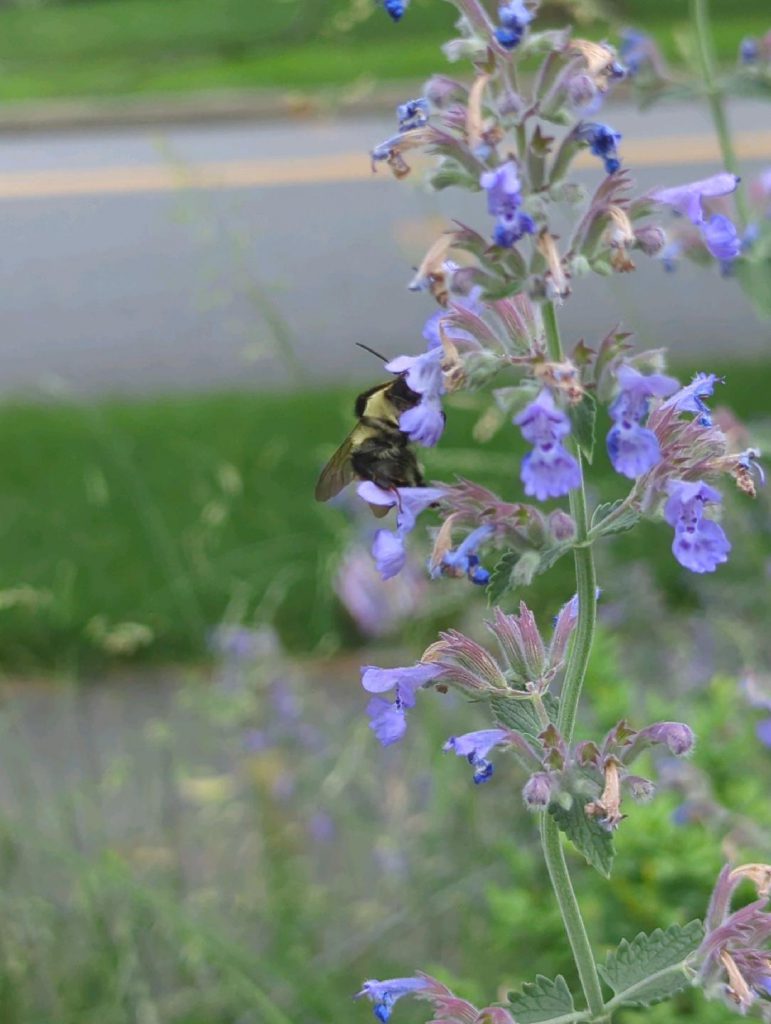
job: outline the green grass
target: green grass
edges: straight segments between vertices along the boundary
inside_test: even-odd
[[[390,79],[420,79],[443,61],[437,47],[451,34],[453,7],[438,0],[414,0],[404,21],[396,26],[373,3],[360,5],[364,18],[344,29],[337,19],[353,5],[345,0],[116,0],[3,8],[0,12],[0,100],[39,99],[68,96],[167,93],[228,87],[289,89],[348,85],[363,78]],[[687,22],[687,2],[629,0],[607,5],[620,21],[639,23],[655,34],[669,57],[675,55],[674,36]],[[763,0],[734,5],[717,4],[716,40],[720,58],[732,61],[741,37],[766,30],[770,18]],[[606,23],[585,28],[586,33],[599,38],[609,31]],[[546,8],[544,22],[554,21],[555,12]]]
[[[223,619],[275,618],[288,646],[297,651],[330,650],[357,638],[330,590],[330,567],[351,531],[344,511],[312,501],[312,488],[320,466],[350,425],[350,392],[322,391],[293,395],[231,394],[104,403],[95,406],[6,404],[0,411],[0,433],[4,444],[0,470],[0,527],[3,539],[3,573],[0,594],[0,665],[10,669],[84,668],[122,640],[125,622],[150,628],[153,642],[137,649],[136,658],[192,660],[204,655],[207,630]],[[479,453],[469,439],[475,412],[454,407],[442,445],[427,457],[429,475],[451,479],[454,472],[469,473],[512,497],[519,492],[513,476],[518,449],[513,430],[504,430]],[[672,561],[663,528],[652,526],[622,541],[624,557],[635,559],[650,549],[662,583],[677,600],[689,600],[688,583]],[[762,416],[771,379],[771,367],[733,367],[722,398],[748,416]],[[571,583],[559,568],[539,583],[538,598],[546,607],[560,600]],[[602,454],[595,467],[597,487],[621,488]]]

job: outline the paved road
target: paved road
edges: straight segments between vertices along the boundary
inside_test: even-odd
[[[5,244],[0,255],[0,388],[10,393],[64,385],[79,394],[283,385],[292,380],[288,348],[307,378],[367,379],[373,372],[371,357],[353,347],[359,339],[388,354],[415,350],[430,301],[406,292],[408,273],[436,228],[451,215],[485,226],[479,198],[422,192],[417,179],[396,184],[387,173],[370,175],[366,150],[390,132],[390,123],[375,118],[341,123],[277,124],[7,137],[0,140],[0,216]],[[642,259],[639,272],[622,279],[582,281],[564,312],[568,337],[596,338],[619,318],[636,326],[647,342],[685,352],[752,354],[771,348],[771,329],[756,320],[733,283],[687,268],[672,277]],[[678,107],[643,116],[619,107],[611,112],[613,124],[625,133],[622,153],[643,187],[682,182],[718,168],[708,122],[701,111]],[[748,174],[771,161],[771,107],[744,103],[734,114]],[[591,160],[581,174],[588,182],[598,177]]]

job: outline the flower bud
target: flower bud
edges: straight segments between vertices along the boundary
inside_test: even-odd
[[[443,109],[453,103],[463,102],[468,92],[467,88],[461,83],[447,76],[438,74],[431,77],[424,86],[423,94],[433,106],[439,109]]]
[[[634,234],[636,246],[647,256],[655,256],[661,252],[665,246],[667,241],[665,232],[659,227],[655,225],[649,224],[635,230]]]
[[[629,775],[624,779],[624,783],[628,788],[634,800],[638,802],[647,802],[654,796],[655,788],[653,782],[643,777]]]
[[[530,777],[523,788],[523,798],[526,806],[532,810],[539,810],[544,809],[550,804],[553,785],[551,777],[547,772],[537,772]]]
[[[674,756],[684,756],[692,751],[695,741],[695,737],[689,726],[683,723],[671,722],[658,722],[640,731],[634,739],[623,758],[625,763],[629,764],[647,747],[658,744],[665,744]]]
[[[572,540],[576,534],[576,528],[574,520],[567,513],[562,510],[555,510],[549,517],[548,523],[551,534],[554,539],[559,542]]]
[[[597,94],[597,89],[591,76],[585,73],[580,73],[571,77],[567,83],[567,93],[570,104],[575,108],[579,109],[588,106],[595,98]]]

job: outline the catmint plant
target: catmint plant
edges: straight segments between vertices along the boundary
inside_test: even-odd
[[[681,926],[664,920],[654,932],[627,937],[599,965],[564,856],[570,845],[604,877],[611,878],[616,830],[635,827],[635,804],[656,798],[655,760],[643,756],[658,749],[674,759],[687,757],[697,741],[687,722],[620,720],[602,735],[577,735],[578,710],[595,632],[598,590],[593,549],[608,537],[652,520],[683,573],[713,574],[729,558],[732,544],[720,520],[722,485],[752,497],[762,477],[756,449],[737,450],[710,414],[710,400],[723,381],[706,370],[684,383],[665,373],[661,350],[635,352],[627,334],[614,329],[592,343],[564,344],[557,319],[562,311],[569,326],[570,296],[585,275],[627,273],[665,247],[662,225],[674,210],[702,239],[705,252],[718,264],[732,258],[734,231],[708,205],[741,187],[735,174],[720,172],[689,184],[665,182],[644,194],[637,193],[619,132],[597,119],[605,95],[627,73],[615,49],[558,31],[538,31],[538,3],[515,0],[492,10],[479,0],[456,0],[458,36],[443,48],[450,59],[467,65],[460,78],[431,77],[422,95],[399,106],[395,134],[372,149],[372,160],[403,179],[418,156],[434,158],[427,177],[434,188],[462,188],[478,196],[478,227],[450,221],[407,284],[437,301],[415,352],[390,360],[385,370],[403,377],[416,399],[398,425],[412,445],[430,447],[442,442],[445,397],[464,390],[488,394],[491,421],[528,445],[502,496],[467,479],[386,490],[365,479],[356,486],[360,499],[388,518],[374,536],[371,554],[383,579],[397,576],[416,559],[414,533],[427,529],[433,541],[425,575],[451,577],[456,587],[486,586],[490,606],[484,643],[454,629],[445,630],[412,665],[362,668],[372,733],[384,747],[408,741],[430,692],[457,691],[469,700],[469,730],[447,738],[443,750],[469,763],[471,782],[482,787],[495,775],[518,792],[532,816],[581,987],[572,992],[564,978],[539,976],[503,1003],[477,1008],[425,973],[365,981],[358,993],[380,1022],[389,1020],[402,999],[428,1002],[433,1020],[453,1024],[609,1022],[624,1007],[648,1007],[694,984],[741,1014],[757,1010],[771,1020],[769,866],[725,867],[704,920]],[[547,630],[522,599],[523,591],[561,559],[572,560],[576,582]],[[608,409],[607,455],[626,491],[624,498],[590,507],[585,481],[596,453],[597,407]],[[572,179],[574,158],[585,149],[597,158],[588,192]],[[644,39],[629,39],[624,54],[636,71],[651,57]],[[733,909],[739,885],[755,887],[755,902]],[[525,87],[519,65],[523,58],[538,69]],[[401,18],[405,5],[385,2],[386,13]],[[452,757],[436,770],[455,771]]]

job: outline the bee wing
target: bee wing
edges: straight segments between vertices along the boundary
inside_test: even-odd
[[[314,494],[317,501],[324,502],[335,496],[355,478],[351,460],[353,437],[353,431],[334,453],[322,471],[316,485]]]

